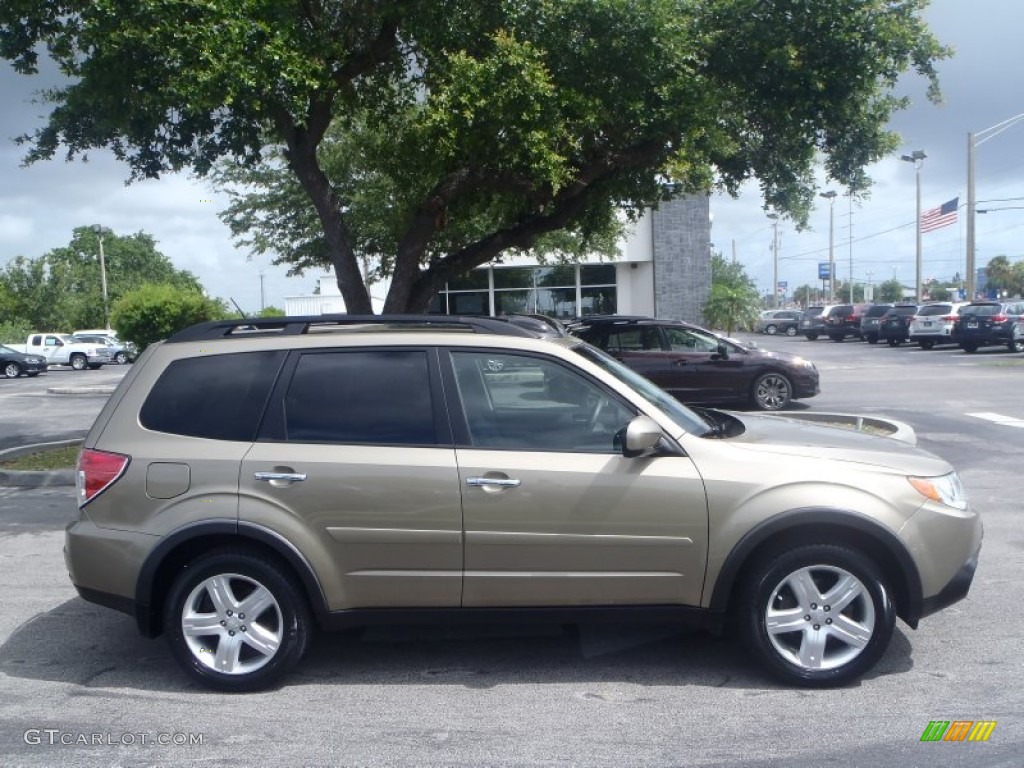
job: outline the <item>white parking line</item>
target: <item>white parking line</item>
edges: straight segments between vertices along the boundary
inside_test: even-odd
[[[967,416],[978,418],[996,423],[1000,425],[1018,428],[1024,428],[1024,419],[1013,417],[991,412],[977,412],[975,413],[966,413]]]

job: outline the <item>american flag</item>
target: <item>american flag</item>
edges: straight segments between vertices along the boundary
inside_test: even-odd
[[[956,223],[957,219],[958,203],[959,198],[956,197],[938,207],[922,212],[921,217],[920,228],[922,233],[934,230]]]

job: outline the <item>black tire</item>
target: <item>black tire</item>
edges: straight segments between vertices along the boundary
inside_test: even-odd
[[[834,342],[842,342],[845,340],[845,336],[832,334],[828,337]]]
[[[869,344],[874,345],[878,343],[879,339],[878,334],[869,334],[866,338]]]
[[[978,350],[978,345],[974,343],[961,343],[961,348],[964,352],[969,353],[974,353]]]
[[[213,551],[196,559],[178,574],[164,605],[164,627],[172,654],[191,677],[205,686],[222,691],[245,692],[265,689],[274,685],[300,661],[308,646],[312,626],[305,596],[290,571],[278,563],[255,552],[231,549]],[[183,625],[187,613],[192,613],[191,621],[200,628],[210,627],[208,635],[195,631],[186,637]],[[254,599],[258,600],[257,614],[246,617],[243,607]],[[214,605],[209,588],[212,584],[219,587],[221,606]],[[214,667],[221,662],[235,668],[231,673]]]
[[[751,392],[751,401],[754,407],[760,410],[769,411],[783,410],[791,403],[793,390],[792,383],[784,374],[772,371],[761,375],[754,382]]]
[[[1013,336],[1009,340],[1007,345],[1010,352],[1018,353],[1024,350],[1024,339]]]
[[[118,352],[115,357],[115,362],[118,364],[123,365],[128,362],[128,355],[124,352]]]
[[[811,341],[815,341],[818,337],[819,333],[815,333],[811,332],[813,333],[805,333],[805,337],[809,340]]]
[[[860,677],[873,667],[885,652],[894,631],[895,611],[890,598],[890,589],[876,564],[858,551],[841,546],[823,543],[807,545],[761,557],[750,566],[742,576],[743,584],[736,607],[738,623],[743,639],[756,658],[774,675],[787,683],[805,687],[827,687],[844,685]],[[845,600],[842,606],[832,606],[833,600]]]
[[[789,337],[795,337],[797,334],[797,328],[794,326],[790,326],[785,330],[785,334]]]
[[[936,343],[934,340],[919,340],[918,343],[921,349],[926,350],[931,350],[935,347]]]
[[[89,366],[85,355],[80,353],[75,353],[70,356],[69,363],[72,368],[79,371],[84,370]]]
[[[890,347],[897,347],[901,345],[901,340],[897,338],[890,338],[886,340]]]
[[[16,378],[20,376],[22,370],[19,364],[12,361],[4,364],[3,368],[5,377],[10,378]]]
[[[775,335],[777,332],[777,327],[773,324],[766,326],[766,327],[764,332],[768,335]]]

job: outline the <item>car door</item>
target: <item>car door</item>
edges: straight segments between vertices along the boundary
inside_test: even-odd
[[[362,348],[354,350],[328,349],[292,353],[271,398],[260,436],[241,464],[239,519],[272,529],[297,546],[316,568],[330,608],[385,607],[457,607],[461,601],[463,542],[459,481],[437,373],[436,352],[429,348]]]
[[[749,374],[745,365],[745,357],[741,351],[725,343],[726,350],[724,354],[720,348],[723,342],[717,337],[698,328],[664,326],[662,330],[672,356],[687,363],[682,368],[686,378],[681,387],[679,394],[664,386],[672,394],[684,402],[699,402],[720,403],[740,399],[745,400],[749,392]]]
[[[707,509],[703,483],[691,460],[683,454],[650,458],[624,458],[619,446],[622,430],[636,410],[565,362],[542,356],[491,350],[451,349],[445,389],[449,395],[463,505],[465,544],[464,607],[660,604],[697,604],[701,595],[707,548]]]

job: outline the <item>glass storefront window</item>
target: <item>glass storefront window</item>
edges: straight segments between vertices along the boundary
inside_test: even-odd
[[[580,266],[580,283],[585,286],[616,285],[616,268],[614,264],[592,264]]]
[[[493,302],[495,314],[538,313],[561,319],[571,318],[579,315],[614,314],[617,310],[616,268],[614,264],[589,264],[530,267],[503,267],[474,269],[468,274],[449,281],[447,288],[431,306],[431,310],[451,314],[490,314],[490,300],[489,275],[493,273]],[[582,298],[577,308],[577,294]]]
[[[475,269],[466,274],[453,279],[448,282],[448,291],[475,290],[487,290],[489,286],[488,271],[485,267],[484,269]]]
[[[494,285],[495,289],[511,288],[531,288],[533,285],[533,276],[534,268],[530,267],[512,267],[508,268],[495,268],[493,272],[494,274]]]
[[[495,315],[530,313],[533,311],[532,304],[530,300],[532,291],[527,290],[518,290],[514,291],[496,291],[494,295]]]
[[[580,316],[593,315],[615,314],[617,303],[617,289],[613,287],[602,287],[600,288],[583,288],[581,292],[581,303]]]
[[[486,290],[476,292],[454,293],[448,294],[448,314],[457,315],[479,314],[490,315],[489,300],[489,294]]]

